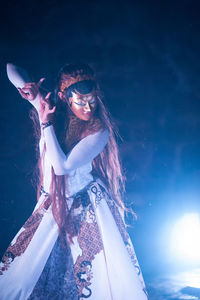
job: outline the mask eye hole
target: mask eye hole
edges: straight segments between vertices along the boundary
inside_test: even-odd
[[[76,101],[74,101],[74,103],[80,106],[85,106],[85,103]]]
[[[81,106],[85,106],[88,102],[89,105],[94,105],[96,103],[96,99],[97,98],[93,97],[89,100],[88,100],[78,98],[73,102],[76,104]],[[85,97],[87,99],[89,98],[87,96],[87,98]]]

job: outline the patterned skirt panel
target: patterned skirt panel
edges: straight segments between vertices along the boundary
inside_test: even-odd
[[[95,212],[102,201],[105,201],[111,212],[133,265],[140,279],[142,288],[146,296],[146,292],[140,268],[131,242],[124,223],[115,202],[110,197],[105,187],[97,181],[93,181],[85,188],[72,197],[67,200],[71,204],[70,211],[67,218],[73,235],[74,246],[78,245],[79,251],[75,256],[73,253],[73,245],[68,245],[62,242],[59,236],[58,237],[41,274],[36,284],[27,299],[32,300],[48,300],[52,299],[59,300],[63,299],[74,300],[86,299],[91,297],[93,292],[91,286],[93,279],[93,262],[96,256],[104,251],[104,247]],[[13,242],[11,243],[2,259],[0,270],[0,276],[11,266],[16,257],[21,256],[25,251],[34,235],[37,234],[37,229],[43,217],[51,204],[48,196],[45,196],[42,204],[34,212],[24,225]]]

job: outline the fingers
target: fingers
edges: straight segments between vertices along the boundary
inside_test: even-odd
[[[46,98],[41,98],[41,101],[43,104],[48,103],[49,105],[49,100],[51,93],[52,92],[48,92],[48,94],[44,97]]]
[[[38,92],[38,88],[36,84],[37,83],[26,83],[24,87],[22,88],[23,92],[33,94],[37,94]]]
[[[22,91],[19,87],[18,90],[21,96],[26,99],[27,94],[24,92],[23,93],[23,89]]]
[[[46,96],[44,100],[47,102],[49,101],[50,96],[52,93],[53,92],[48,92],[48,94]]]
[[[43,81],[45,80],[45,78],[41,78],[38,82],[39,83],[31,82],[25,83],[24,87],[22,88],[31,88],[38,89]]]
[[[47,112],[45,113],[51,114],[55,112],[56,108],[56,106],[55,106],[52,108],[51,109],[48,103],[44,103],[43,105],[43,109]]]
[[[55,106],[51,109],[49,109],[49,113],[54,113],[56,109],[56,106]]]
[[[18,88],[18,90],[20,94],[24,99],[28,100],[32,100],[34,98],[34,94],[30,92],[30,90],[27,91],[27,90],[22,89]]]
[[[36,85],[37,85],[38,89],[39,88],[41,84],[45,79],[46,78],[41,78]]]
[[[39,92],[39,88],[41,84],[45,79],[46,78],[41,78],[38,83],[32,82],[26,83],[23,88],[18,88],[18,90],[21,96],[25,99],[29,101],[30,101],[34,100]],[[47,103],[50,96],[51,92],[50,94],[49,92],[45,98],[45,100]]]
[[[25,83],[24,87],[22,88],[31,88],[36,86],[36,83],[32,82],[28,82],[30,83]]]
[[[47,122],[53,119],[53,115],[56,109],[56,106],[54,106],[54,107],[50,109],[48,102],[45,102],[44,100],[40,102],[40,106],[38,111],[40,118],[41,119],[43,123]]]
[[[41,78],[38,83],[33,82],[25,83],[24,87],[21,89],[19,90],[21,90],[25,93],[28,93],[33,94],[38,93],[38,90],[41,84],[45,79],[46,78]]]
[[[29,101],[33,101],[36,97],[37,96],[37,92],[32,89],[18,89],[19,92],[22,97],[23,98]]]
[[[36,89],[31,87],[29,88],[30,87],[25,87],[21,89],[22,92],[32,94],[36,92]]]
[[[47,111],[49,112],[47,113],[54,113],[56,108],[56,106],[53,106],[53,108],[49,100],[50,96],[52,93],[53,92],[48,92],[48,93],[45,98],[42,98],[41,101],[41,105],[43,108],[44,109]]]

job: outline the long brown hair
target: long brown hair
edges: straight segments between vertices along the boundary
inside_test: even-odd
[[[62,68],[57,78],[56,99],[56,110],[54,120],[54,127],[57,138],[64,152],[66,153],[72,149],[81,139],[100,130],[108,129],[109,133],[109,140],[102,152],[93,160],[92,164],[93,168],[92,172],[94,176],[99,177],[106,185],[111,196],[122,209],[125,209],[122,199],[124,192],[124,178],[119,157],[118,147],[116,141],[116,137],[118,133],[109,113],[102,101],[103,96],[96,82],[95,83],[95,87],[97,94],[97,98],[98,104],[93,117],[88,121],[84,121],[77,118],[71,111],[68,104],[60,99],[57,95],[66,78],[66,74],[73,73],[73,75],[80,74],[80,69],[83,74],[88,74],[93,75],[93,70],[87,65],[80,64],[78,65],[67,65]],[[49,198],[52,204],[52,210],[54,218],[58,225],[61,236],[64,232],[68,242],[72,242],[73,232],[68,216],[69,209],[67,206],[66,196],[67,192],[67,175],[57,176],[52,167],[52,177]],[[38,197],[42,185],[43,177],[43,172],[41,166],[41,161],[44,156],[44,152],[39,161],[40,177],[40,181],[38,185]]]

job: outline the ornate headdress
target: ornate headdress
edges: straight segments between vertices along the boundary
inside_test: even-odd
[[[70,74],[63,74],[62,79],[61,85],[60,87],[60,91],[62,92],[70,86],[78,82],[88,80],[95,80],[94,76],[91,74],[87,74],[82,70],[78,70]]]

